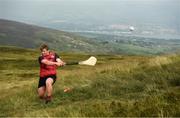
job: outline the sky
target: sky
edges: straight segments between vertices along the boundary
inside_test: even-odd
[[[57,24],[61,24],[84,25],[101,25],[126,24],[133,24],[131,25],[137,24],[141,25],[146,24],[163,25],[161,26],[173,28],[179,32],[180,32],[180,0],[0,0],[0,18],[5,19],[19,21],[44,26],[52,27]]]
[[[149,19],[153,22],[167,22],[168,24],[168,20],[179,20],[180,8],[180,0],[0,0],[0,18],[19,20],[25,21],[27,20],[31,21],[60,20],[64,21],[67,20],[84,20],[89,19],[93,21],[93,22],[97,21],[102,21],[102,20],[115,22],[117,20],[123,21],[124,20],[131,20],[144,22],[148,22],[148,18]]]

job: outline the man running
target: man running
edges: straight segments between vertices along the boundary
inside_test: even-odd
[[[56,69],[58,66],[62,66],[66,64],[61,60],[57,54],[49,50],[48,46],[45,44],[44,44],[40,46],[41,53],[42,53],[40,57],[39,56],[40,70],[40,75],[38,87],[38,94],[40,99],[45,99],[46,103],[50,102],[52,99],[52,93],[53,89],[52,85],[55,83],[56,79]]]

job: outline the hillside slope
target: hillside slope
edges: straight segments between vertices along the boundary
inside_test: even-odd
[[[30,25],[18,22],[0,19],[0,45],[8,45],[21,47],[28,48],[38,48],[40,44],[45,43],[46,43],[53,49],[55,49],[59,51],[68,52],[78,52],[98,54],[117,54],[140,55],[155,55],[173,53],[178,52],[180,49],[180,40],[178,39],[165,40],[161,39],[152,38],[148,38],[129,36],[130,37],[124,36],[105,35],[95,34],[81,34],[70,33],[62,31],[45,28],[33,25]],[[83,35],[81,36],[78,35]],[[85,37],[90,37],[88,38]]]
[[[21,117],[66,117],[70,116],[79,117],[106,117],[104,116],[115,117],[131,116],[138,117],[179,117],[180,115],[180,73],[180,56],[178,55],[155,56],[151,57],[142,56],[104,55],[94,55],[97,57],[98,61],[97,65],[93,67],[76,65],[62,67],[58,69],[58,79],[54,86],[54,91],[53,102],[46,104],[42,101],[38,99],[36,90],[37,90],[39,67],[37,60],[39,53],[35,50],[24,49],[12,47],[1,47],[0,56],[0,74],[1,72],[0,81],[1,84],[0,89],[0,117],[14,117],[12,116]],[[83,60],[87,59],[90,55],[64,53],[60,53],[63,60],[67,61]],[[64,94],[63,89],[67,87],[72,88],[72,91]]]
[[[11,45],[20,47],[31,48],[38,48],[40,44],[45,43],[47,43],[51,48],[63,51],[69,51],[88,52],[96,52],[98,49],[98,45],[97,47],[96,42],[94,42],[84,37],[69,33],[61,31],[51,29],[47,28],[39,27],[34,25],[30,25],[18,22],[0,19],[0,45]]]

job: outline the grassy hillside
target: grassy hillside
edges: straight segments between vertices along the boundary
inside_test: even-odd
[[[38,75],[39,69],[37,59],[39,52],[35,50],[17,48],[13,47],[0,47],[0,71],[1,75],[0,80],[1,85],[0,90],[1,95],[0,98],[0,116],[15,116],[19,117],[24,116],[53,116],[57,117],[62,116],[77,116],[81,117],[96,116],[150,116],[154,117],[156,116],[161,117],[172,116],[176,117],[180,116],[180,62],[180,55],[153,56],[149,57],[145,56],[101,55],[94,55],[97,57],[98,61],[97,65],[93,67],[76,65],[62,67],[58,69],[58,79],[54,86],[54,98],[52,103],[46,104],[42,101],[38,99],[37,94]],[[63,53],[57,53],[61,55],[62,59],[68,62],[76,60],[86,60],[90,55]],[[68,93],[64,93],[63,90],[66,87],[71,87],[72,91]]]

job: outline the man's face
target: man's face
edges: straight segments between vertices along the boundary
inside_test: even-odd
[[[41,52],[43,56],[44,54],[44,56],[49,54],[49,51],[47,49],[43,49]]]

